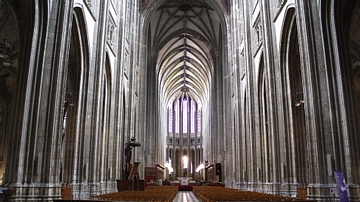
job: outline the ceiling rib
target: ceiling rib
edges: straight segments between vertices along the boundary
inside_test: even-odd
[[[150,29],[151,39],[151,47],[157,57],[157,70],[159,86],[159,90],[169,106],[175,100],[184,97],[184,95],[189,96],[201,106],[208,99],[213,72],[215,55],[215,50],[220,41],[219,33],[215,31],[220,29],[220,21],[216,12],[204,2],[196,1],[189,3],[179,3],[172,1],[165,1],[155,12],[152,16]]]

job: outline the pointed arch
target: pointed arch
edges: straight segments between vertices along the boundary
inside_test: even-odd
[[[335,108],[339,109],[340,113],[333,113],[338,126],[334,128],[334,139],[338,141],[334,147],[334,153],[330,156],[335,170],[344,170],[347,179],[347,183],[352,184],[359,184],[359,172],[357,172],[360,163],[357,159],[360,153],[360,148],[359,144],[360,140],[359,134],[360,128],[359,124],[360,114],[360,46],[360,33],[359,29],[360,11],[360,1],[349,1],[345,2],[339,1],[323,1],[321,5],[321,17],[324,31],[329,36],[324,39],[327,50],[327,61],[331,67],[332,79],[336,80],[331,87],[329,92],[333,94]],[[358,196],[354,194],[358,188],[355,186],[349,186],[350,200],[357,200]]]
[[[280,66],[282,85],[282,92],[284,99],[283,103],[285,123],[285,141],[280,144],[283,144],[284,151],[282,151],[285,155],[281,164],[282,179],[283,181],[296,184],[300,187],[307,187],[306,167],[307,163],[306,158],[306,124],[304,106],[303,83],[303,79],[300,61],[300,57],[297,26],[295,8],[288,8],[282,30],[280,52]]]
[[[60,162],[61,166],[61,170],[60,174],[61,182],[64,186],[74,185],[74,182],[82,182],[85,171],[76,166],[84,167],[83,166],[82,158],[85,147],[85,134],[84,130],[85,128],[86,98],[89,68],[89,50],[87,29],[82,8],[78,7],[75,7],[73,13],[70,48],[69,53],[69,60],[67,70],[64,106],[63,135],[62,133],[61,157]]]
[[[110,61],[108,53],[106,53],[105,58],[104,69],[103,74],[101,78],[100,99],[100,116],[99,123],[100,121],[99,146],[99,160],[98,158],[100,164],[99,171],[96,175],[98,175],[100,183],[107,187],[111,187],[111,173],[113,168],[112,160],[112,156],[114,149],[115,145],[112,144],[114,135],[110,131],[110,127],[111,121],[110,117],[111,111],[111,67]],[[105,194],[108,190],[101,189],[100,193]]]

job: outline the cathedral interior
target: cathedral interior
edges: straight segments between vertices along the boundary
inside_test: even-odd
[[[164,178],[170,180],[182,177],[205,178],[204,166],[221,164],[218,181],[230,188],[295,197],[298,188],[306,188],[307,199],[326,201],[331,197],[331,190],[337,186],[334,171],[342,171],[350,201],[360,201],[360,1],[346,0],[148,0],[89,0],[43,1],[1,0],[0,19],[0,186],[11,191],[10,201],[60,199],[62,187],[71,187],[72,199],[88,199],[93,196],[117,191],[116,181],[124,175],[125,144],[135,139],[141,146],[133,148],[132,161],[139,162],[140,178],[144,178],[144,168],[158,165],[166,166]]]

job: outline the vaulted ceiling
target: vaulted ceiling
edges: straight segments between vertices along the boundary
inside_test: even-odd
[[[166,103],[170,104],[175,100],[182,97],[190,97],[195,100],[198,104],[202,105],[208,98],[215,66],[216,54],[218,50],[221,38],[221,29],[219,17],[215,11],[207,4],[201,1],[179,1],[179,2],[168,0],[163,4],[152,14],[149,29],[150,34],[149,38],[153,54],[157,56],[157,73],[160,91],[164,97]]]

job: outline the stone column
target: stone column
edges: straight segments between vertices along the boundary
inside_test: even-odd
[[[19,16],[18,22],[22,22],[18,25],[21,32],[22,51],[20,50],[22,58],[19,62],[19,79],[14,94],[13,106],[17,106],[11,118],[13,132],[9,138],[11,146],[8,154],[4,184],[13,190],[11,200],[48,200],[60,198],[59,169],[59,164],[62,124],[63,89],[65,85],[66,55],[69,49],[68,43],[70,36],[73,1],[54,2],[50,5],[45,2],[38,0],[14,5],[13,9],[18,13],[25,14]],[[12,7],[13,2],[9,0],[9,6]]]
[[[306,124],[307,143],[308,181],[308,198],[315,199],[323,199],[331,196],[330,191],[331,183],[334,183],[334,179],[327,167],[327,154],[334,154],[333,145],[338,143],[333,141],[333,129],[338,126],[333,125],[333,117],[331,113],[334,109],[331,103],[332,99],[331,87],[332,77],[330,69],[335,67],[327,66],[325,57],[328,51],[323,48],[326,46],[322,37],[326,36],[321,27],[322,22],[319,15],[321,11],[318,2],[303,1],[296,1],[296,8],[298,32],[304,34],[299,36],[299,40],[301,63],[306,65],[302,66],[303,81],[304,87],[304,95],[306,106],[305,110]]]

